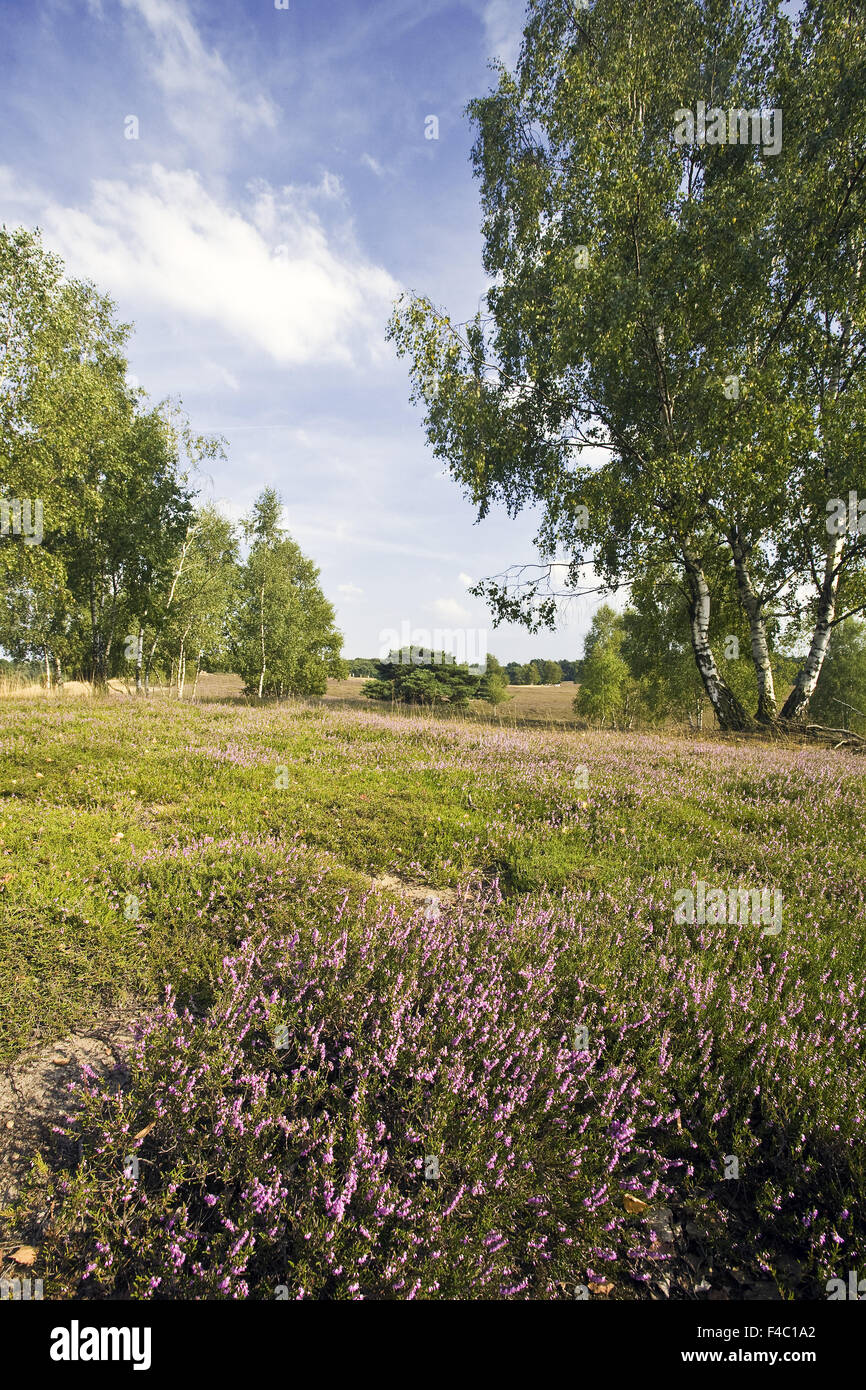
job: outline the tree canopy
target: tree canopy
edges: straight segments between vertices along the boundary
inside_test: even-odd
[[[327,675],[343,672],[333,610],[318,586],[318,571],[280,527],[281,502],[273,490],[262,492],[244,529],[250,552],[242,565],[236,528],[211,506],[198,504],[195,474],[203,461],[224,456],[222,440],[194,434],[178,403],[148,404],[143,391],[129,387],[125,352],[130,327],[116,321],[114,304],[91,284],[64,278],[62,262],[44,249],[38,232],[2,227],[0,239],[0,644],[17,662],[40,662],[48,685],[70,674],[102,684],[112,677],[134,673],[138,691],[147,691],[153,672],[168,661],[182,697],[188,662],[221,664],[232,654],[249,686],[259,693],[323,693]]]
[[[841,0],[806,0],[793,20],[779,0],[648,0],[638,7],[626,0],[539,0],[530,9],[516,73],[499,66],[497,88],[468,108],[478,130],[473,156],[483,206],[484,267],[491,279],[484,309],[463,325],[422,297],[403,298],[391,320],[390,337],[410,362],[413,398],[424,404],[427,438],[483,517],[493,505],[540,508],[541,579],[495,577],[478,585],[497,618],[551,626],[558,606],[544,581],[563,555],[569,589],[578,590],[588,562],[608,590],[674,569],[687,593],[690,644],[702,685],[723,727],[745,727],[753,718],[718,666],[710,641],[714,575],[730,576],[747,625],[758,721],[798,718],[807,709],[833,629],[863,604],[865,538],[856,526],[828,534],[828,506],[866,488],[863,442],[866,362],[863,210],[866,173],[866,50],[863,9]],[[806,615],[810,625],[792,692],[779,712],[773,676],[770,626]],[[837,598],[843,576],[851,607],[840,613]]]

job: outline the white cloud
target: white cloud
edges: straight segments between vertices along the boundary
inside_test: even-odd
[[[363,594],[363,589],[351,583],[338,585],[338,592],[348,597],[356,597]]]
[[[122,0],[125,9],[138,15],[146,24],[151,38],[149,75],[164,94],[166,112],[173,125],[190,142],[209,153],[224,146],[235,129],[247,135],[262,127],[275,128],[279,113],[272,101],[263,94],[246,95],[218,52],[207,50],[183,0]]]
[[[461,572],[458,577],[460,582],[467,588],[471,587],[476,583],[475,579],[468,575]]]
[[[399,286],[385,270],[364,260],[346,229],[330,237],[315,206],[322,197],[333,198],[333,186],[272,188],[260,182],[251,189],[252,205],[243,211],[218,201],[193,171],[171,172],[156,164],[133,180],[96,180],[88,207],[64,207],[15,182],[7,170],[0,170],[0,191],[27,210],[26,219],[41,224],[48,246],[62,255],[70,274],[89,277],[127,306],[168,312],[172,317],[217,327],[245,346],[262,351],[278,364],[352,362],[361,343],[374,355],[383,356],[383,327]]]
[[[440,598],[428,605],[429,610],[433,612],[437,617],[451,621],[458,621],[471,618],[471,613],[456,600],[447,598]]]
[[[323,198],[340,201],[345,200],[345,187],[340,176],[325,170],[319,185],[316,190]]]
[[[381,163],[368,153],[366,151],[361,157],[361,163],[371,170],[377,177],[383,177],[385,171]]]
[[[487,42],[491,56],[499,58],[511,69],[515,66],[519,52],[525,15],[525,7],[524,0],[487,0],[483,13]]]

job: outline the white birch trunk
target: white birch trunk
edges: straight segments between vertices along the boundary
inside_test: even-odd
[[[690,594],[689,603],[689,614],[692,643],[695,659],[705,690],[722,729],[741,729],[748,726],[750,722],[745,710],[719,674],[709,642],[709,628],[711,608],[710,593],[701,564],[696,556],[686,553],[684,559]]]
[[[746,550],[735,527],[728,537],[734,562],[740,600],[749,620],[751,654],[756,676],[758,692],[757,718],[759,722],[768,723],[776,719],[777,705],[766,627],[766,618],[762,600],[755,590],[749,568]]]
[[[809,701],[817,683],[828,647],[835,613],[840,574],[839,564],[844,546],[845,537],[843,533],[834,537],[826,555],[823,583],[821,587],[816,622],[808,656],[797,676],[792,690],[786,701],[782,711],[782,719],[796,719],[806,711]]]
[[[263,583],[260,592],[260,627],[261,649],[261,659],[262,663],[258,691],[258,698],[262,698],[264,680],[266,669],[265,635],[264,620],[264,585]]]

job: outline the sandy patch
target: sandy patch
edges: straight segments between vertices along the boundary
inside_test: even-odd
[[[63,1142],[53,1131],[53,1126],[63,1124],[65,1116],[75,1112],[75,1103],[67,1084],[80,1079],[81,1068],[86,1064],[103,1077],[120,1065],[133,1042],[133,1026],[143,1011],[140,1007],[108,1010],[87,1027],[52,1044],[29,1049],[0,1074],[0,1209],[16,1199],[37,1153],[62,1152]],[[10,1252],[24,1238],[24,1232],[3,1231],[0,1246],[0,1274],[7,1276]],[[122,1082],[122,1070],[118,1072],[118,1082]],[[46,1215],[39,1211],[37,1222]]]

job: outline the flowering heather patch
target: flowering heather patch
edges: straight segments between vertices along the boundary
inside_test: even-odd
[[[92,1081],[81,1126],[84,1162],[62,1174],[38,1272],[58,1291],[189,1297],[412,1297],[555,1298],[612,1284],[615,1297],[640,1297],[663,1276],[675,1297],[694,1297],[697,1280],[665,1230],[684,1228],[715,1282],[764,1277],[795,1298],[824,1296],[825,1280],[866,1263],[863,1147],[866,938],[863,759],[850,753],[647,736],[544,733],[321,708],[98,706],[59,716],[33,703],[4,708],[6,798],[0,811],[0,1050],[9,1058],[32,1036],[63,1036],[103,1001],[129,993],[166,1001],[150,1015],[122,1097]],[[676,899],[702,882],[727,892],[770,889],[785,902],[781,931],[767,936],[756,921],[676,921]],[[370,876],[412,881],[422,896],[457,888],[457,905],[429,915],[370,891]],[[141,1160],[138,1180],[122,1176],[131,1153]]]
[[[75,1175],[61,1184],[66,1212],[87,1227],[82,1238],[68,1232],[61,1268],[97,1289],[144,1297],[273,1297],[276,1285],[288,1286],[291,1297],[558,1297],[574,1283],[599,1277],[615,1259],[639,1281],[650,1261],[650,1233],[625,1213],[620,1195],[627,1190],[647,1202],[671,1193],[671,1176],[687,1162],[660,1152],[657,1140],[675,1118],[638,1080],[633,1042],[597,987],[584,987],[578,1001],[567,960],[574,948],[574,923],[548,909],[497,920],[500,897],[430,920],[361,902],[355,921],[339,910],[330,925],[276,940],[261,932],[226,962],[214,1006],[203,1019],[174,1009],[172,999],[151,1019],[136,1052],[132,1087],[121,1098],[92,1083],[85,1127],[85,1159]],[[123,1176],[124,1155],[136,1151],[141,1159],[138,1183]],[[573,1049],[574,1023],[585,1026],[594,1042],[580,1053]],[[438,1181],[424,1179],[425,1156],[439,1157]]]
[[[634,1296],[671,1256],[645,1216],[626,1214],[623,1195],[701,1215],[713,1227],[717,1262],[774,1275],[784,1287],[792,1260],[808,1273],[811,1294],[835,1270],[863,1257],[862,1165],[864,989],[829,950],[821,972],[809,968],[809,955],[822,956],[816,936],[793,949],[761,949],[746,927],[673,928],[662,905],[649,897],[635,910],[621,907],[603,922],[584,895],[522,901],[510,910],[497,892],[481,903],[467,897],[435,922],[364,898],[319,911],[309,892],[295,932],[278,938],[260,929],[226,960],[212,1009],[198,1018],[168,1000],[149,1022],[134,1059],[132,1087],[121,1097],[91,1083],[84,1127],[85,1160],[64,1182],[49,1267],[66,1290],[162,1297],[272,1297],[279,1285],[293,1298],[557,1298],[577,1286],[614,1280],[620,1297]],[[140,1154],[139,1182],[123,1178],[124,1157]],[[738,1182],[724,1180],[724,1158],[738,1156]],[[438,1181],[424,1181],[424,1159],[439,1157]]]

